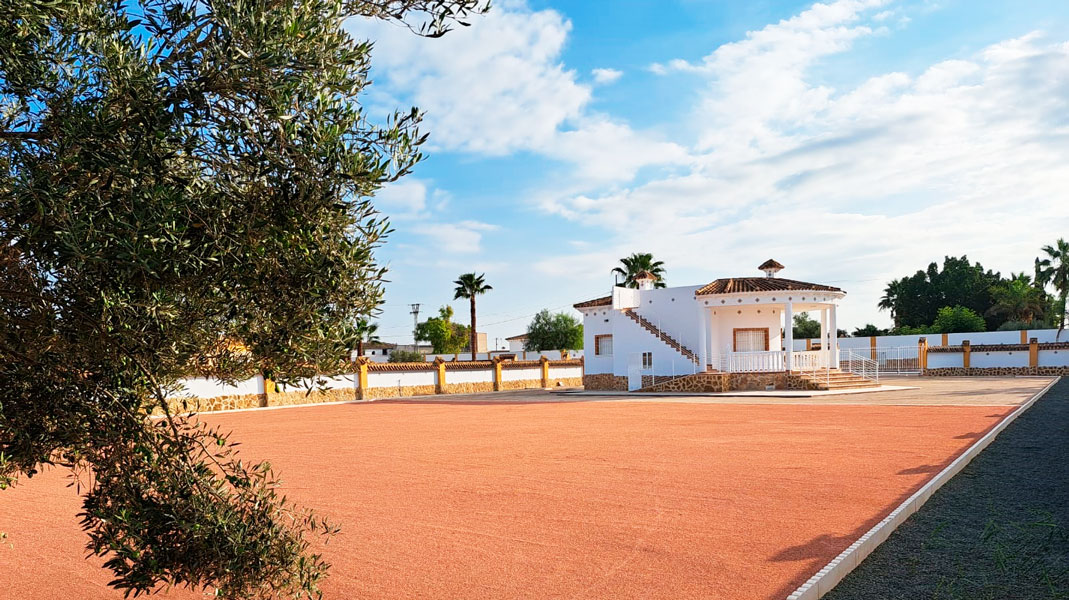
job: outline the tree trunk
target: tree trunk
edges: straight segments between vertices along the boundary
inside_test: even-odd
[[[471,326],[470,335],[471,361],[476,361],[476,343],[477,339],[476,324],[476,305],[475,296],[473,293],[470,299],[470,320]]]
[[[359,339],[358,341],[357,356],[361,358],[364,354],[364,343],[363,339]]]

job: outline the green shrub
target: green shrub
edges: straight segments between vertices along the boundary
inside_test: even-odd
[[[954,333],[981,332],[986,330],[986,323],[982,316],[973,310],[962,306],[944,307],[939,309],[937,316],[931,328],[931,333]]]
[[[394,363],[421,362],[426,362],[425,355],[417,351],[399,350],[395,350],[390,355],[387,362]]]

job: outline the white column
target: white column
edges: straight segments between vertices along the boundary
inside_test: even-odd
[[[831,353],[830,359],[831,368],[839,368],[839,357],[837,337],[837,318],[836,314],[837,306],[833,303],[830,308],[829,323],[829,349]]]
[[[792,367],[793,341],[793,306],[791,301],[785,302],[784,319],[784,330],[783,345],[786,351],[785,366],[786,370],[790,371]]]
[[[702,372],[706,371],[708,363],[709,314],[709,310],[703,307],[699,307],[700,312],[699,333],[699,340],[700,348],[699,353],[700,363],[698,371]]]
[[[820,324],[821,322],[820,337],[821,350],[827,357],[827,351],[829,343],[828,336],[828,308],[822,308],[820,312]],[[830,359],[824,363],[830,366]]]

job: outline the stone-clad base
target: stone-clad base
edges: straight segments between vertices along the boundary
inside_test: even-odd
[[[557,387],[582,387],[584,382],[582,377],[560,378],[554,378],[550,377],[548,381],[548,387],[552,388]]]
[[[540,389],[543,387],[541,378],[537,379],[519,380],[502,381],[500,385],[500,390],[515,390],[536,388]]]
[[[372,387],[367,389],[362,400],[369,400],[385,398],[432,395],[436,394],[436,389],[434,385],[418,385],[420,386],[380,387]]]
[[[286,406],[345,401],[352,401],[357,399],[356,389],[351,388],[321,390],[315,389],[310,391],[306,390],[279,392],[268,393],[265,406]]]
[[[972,368],[950,367],[930,369],[925,369],[922,375],[929,376],[1048,376],[1069,376],[1069,366],[1039,366],[1037,367],[982,367]]]
[[[448,394],[466,394],[486,392],[490,392],[494,391],[494,386],[492,382],[472,382],[451,384],[447,382],[443,391]]]
[[[627,376],[617,376],[610,373],[601,373],[599,374],[584,374],[582,378],[582,385],[587,390],[612,391],[627,391],[628,387]]]
[[[655,384],[651,383],[637,391],[644,392],[714,393],[733,391],[764,391],[770,386],[777,390],[806,390],[821,389],[800,376],[778,372],[772,373],[719,373],[713,372],[668,378]]]
[[[169,406],[172,414],[177,414],[191,412],[204,412],[262,407],[266,405],[266,395],[260,394],[247,394],[243,395],[236,395],[220,396],[209,398],[202,398],[196,397],[171,400]],[[162,409],[157,407],[153,410],[152,415],[163,415]]]
[[[730,374],[721,373],[699,373],[696,374],[672,378],[649,385],[637,391],[644,392],[666,392],[689,393],[716,393],[728,391]]]

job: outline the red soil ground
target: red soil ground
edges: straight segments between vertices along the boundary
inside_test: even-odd
[[[373,403],[211,415],[203,418],[234,430],[247,458],[270,458],[283,475],[289,495],[331,518],[344,529],[325,549],[334,567],[325,588],[326,598],[769,598],[781,600],[1014,408],[1009,406],[895,406],[753,405],[585,402],[520,404]],[[26,600],[63,598],[116,600],[122,595],[105,587],[109,574],[83,558],[84,538],[75,521],[80,502],[60,472],[52,471],[0,493],[0,530],[10,534],[0,551],[0,597]],[[163,598],[193,598],[189,592],[169,592]]]

